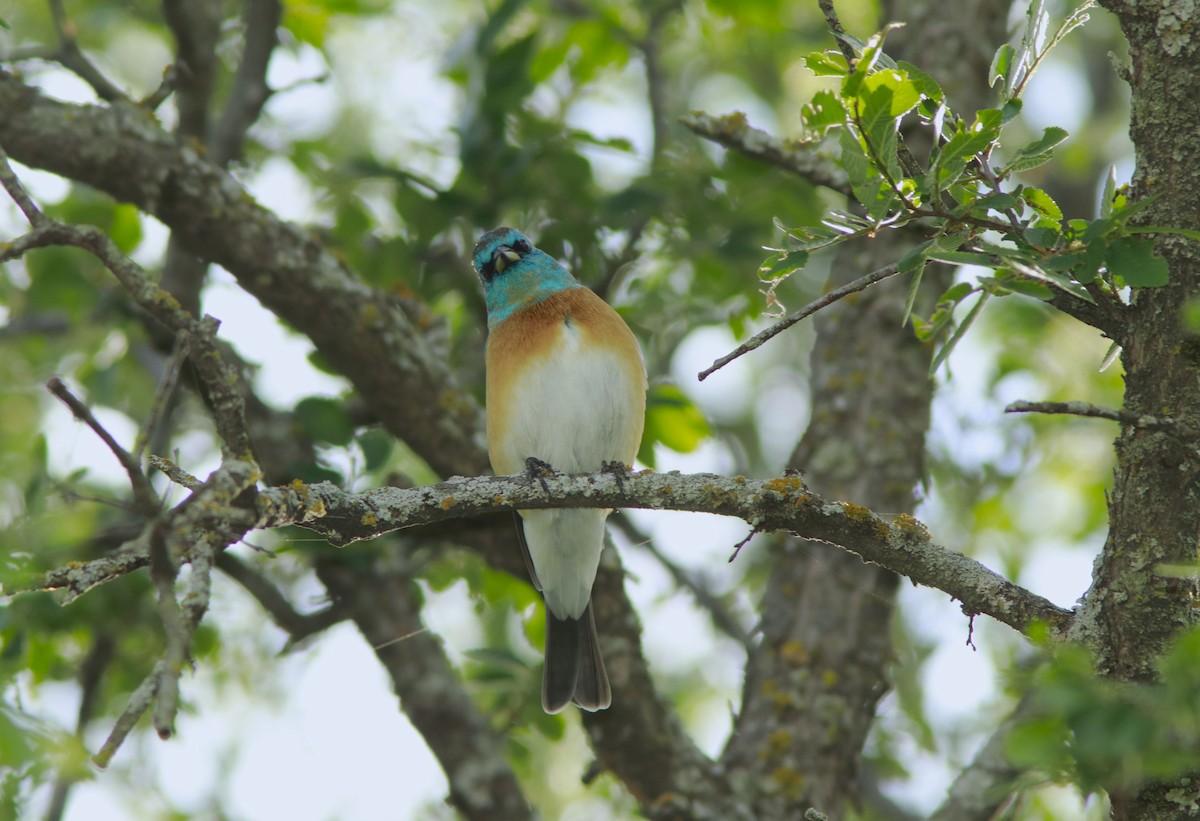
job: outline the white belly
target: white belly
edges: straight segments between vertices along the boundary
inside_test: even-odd
[[[577,326],[564,324],[555,351],[524,371],[513,386],[510,428],[500,452],[492,456],[498,470],[511,473],[524,472],[527,457],[536,457],[562,472],[589,472],[599,470],[606,461],[631,464],[636,455],[642,424],[644,385],[634,382],[611,349],[582,347]],[[579,618],[588,603],[603,546],[605,523],[609,510],[521,510],[528,547],[549,608],[559,617]]]

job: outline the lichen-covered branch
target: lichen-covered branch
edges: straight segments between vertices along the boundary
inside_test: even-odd
[[[852,503],[824,500],[811,493],[799,478],[791,476],[761,480],[705,474],[654,473],[647,471],[619,479],[606,473],[561,475],[532,480],[522,476],[459,478],[433,486],[405,489],[387,487],[352,495],[329,483],[294,485],[258,490],[251,526],[262,528],[298,525],[314,530],[338,545],[347,545],[400,529],[506,510],[573,507],[620,507],[688,511],[740,517],[761,531],[787,531],[804,538],[834,544],[924,585],[941,589],[962,603],[964,612],[988,615],[1023,632],[1039,621],[1046,624],[1054,635],[1061,636],[1071,622],[1072,614],[996,574],[972,558],[935,544],[922,524],[907,514],[889,519]],[[129,557],[107,557],[76,567],[52,571],[34,586],[44,589],[65,587],[77,592],[149,562],[148,552],[140,564]]]
[[[696,134],[728,148],[800,176],[812,183],[851,196],[851,188],[845,172],[828,156],[822,155],[816,145],[797,141],[784,141],[750,125],[744,114],[738,113],[722,116],[715,116],[702,112],[692,112],[680,118],[681,123]]]
[[[396,435],[404,440],[441,475],[483,473],[487,466],[482,440],[482,411],[474,398],[456,385],[442,356],[430,346],[421,328],[430,319],[365,285],[314,237],[298,226],[283,221],[257,203],[233,177],[190,146],[165,131],[147,110],[121,100],[106,106],[68,104],[50,98],[7,71],[0,71],[0,144],[17,161],[85,183],[159,218],[192,253],[223,266],[268,309],[309,337],[328,364],[349,379],[377,417]]]
[[[373,585],[362,585],[362,575],[344,564],[326,560],[317,563],[317,576],[356,624],[388,672],[402,709],[430,746],[446,774],[450,789],[448,800],[466,819],[530,819],[537,817],[528,804],[505,755],[505,738],[476,706],[438,638],[425,628],[420,615],[421,596],[414,581],[402,572],[375,572]]]

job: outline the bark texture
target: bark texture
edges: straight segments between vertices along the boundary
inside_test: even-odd
[[[1117,464],[1109,507],[1111,527],[1080,615],[1079,632],[1096,653],[1099,671],[1120,681],[1155,682],[1156,662],[1181,630],[1197,625],[1197,580],[1176,578],[1157,572],[1161,566],[1194,565],[1200,558],[1200,464],[1193,443],[1173,432],[1124,426],[1116,442]],[[1145,224],[1193,227],[1200,208],[1200,71],[1199,8],[1186,0],[1134,3],[1111,0],[1103,4],[1117,16],[1129,44],[1128,80],[1132,94],[1131,136],[1137,152],[1131,199],[1155,198],[1144,213]],[[1170,265],[1170,284],[1134,294],[1122,360],[1126,373],[1125,409],[1136,414],[1169,414],[1193,431],[1200,420],[1200,344],[1183,319],[1184,307],[1200,293],[1200,247],[1193,241],[1163,235],[1156,246]],[[1171,784],[1152,783],[1135,790],[1112,792],[1113,814],[1117,820],[1195,818],[1200,778],[1195,774]]]
[[[781,817],[809,805],[836,818],[857,801],[859,760],[879,700],[889,689],[887,670],[891,654],[890,625],[898,576],[819,543],[787,540],[774,550],[770,583],[762,604],[762,641],[748,661],[741,713],[725,756],[730,765],[754,773],[769,786],[760,805],[766,817]],[[817,316],[818,335],[811,361],[812,419],[790,462],[819,493],[896,513],[911,513],[924,477],[924,446],[934,385],[927,375],[932,350],[903,325],[905,290],[903,282],[886,282]],[[968,111],[987,104],[987,67],[996,43],[1002,42],[1009,2],[977,0],[947,16],[944,5],[922,1],[885,4],[885,18],[908,24],[889,38],[888,52],[919,64],[943,84],[956,107]],[[840,258],[833,287],[898,259],[906,250],[894,241],[876,240],[866,252]],[[947,283],[948,272],[931,266],[926,275],[931,290]]]

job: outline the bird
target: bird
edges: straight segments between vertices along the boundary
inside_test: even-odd
[[[635,460],[643,432],[647,383],[644,359],[637,338],[615,310],[516,229],[501,226],[482,235],[473,251],[473,266],[482,282],[487,310],[486,377],[486,431],[490,462],[497,475],[529,474],[547,466],[568,473],[618,469],[621,476]],[[611,687],[599,646],[590,596],[602,553],[609,510],[596,509],[517,510],[517,532],[531,580],[544,596],[547,623],[541,706],[549,714],[559,713],[571,702],[591,713],[611,706]]]

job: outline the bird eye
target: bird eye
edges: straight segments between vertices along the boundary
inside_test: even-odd
[[[532,247],[528,241],[524,239],[518,239],[512,246],[513,249],[522,255],[529,253],[532,249]]]

